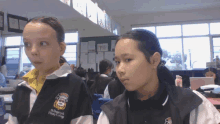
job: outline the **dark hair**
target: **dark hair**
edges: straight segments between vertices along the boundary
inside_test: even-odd
[[[142,52],[143,52],[148,62],[150,62],[150,57],[156,52],[160,53],[161,57],[162,57],[163,52],[158,39],[155,34],[147,30],[143,29],[138,29],[130,31],[122,35],[117,39],[116,44],[117,46],[118,41],[122,39],[131,39],[135,41],[137,41],[138,45],[138,49]],[[159,79],[165,81],[171,85],[175,85],[174,80],[174,78],[172,78],[172,75],[168,68],[164,66],[166,63],[166,61],[165,61],[161,59],[161,60],[158,66],[158,70],[157,74]]]
[[[206,68],[203,73],[204,73],[204,75],[208,72],[210,71],[214,73],[215,73],[216,77],[214,81],[216,81],[214,82],[218,84],[219,80],[219,76],[218,75],[217,69],[210,67],[211,68]]]
[[[5,65],[6,63],[5,56],[3,56],[2,59],[1,65]]]
[[[60,62],[60,64],[67,63],[67,60],[62,56],[60,56],[59,64]]]
[[[110,61],[106,59],[103,59],[105,60],[100,61],[99,66],[100,74],[104,74],[109,68],[114,68],[114,66],[111,61]]]
[[[126,33],[120,36],[116,42],[116,45],[118,41],[122,39],[130,39],[134,40],[138,42],[138,49],[142,52],[143,52],[146,57],[147,61],[150,62],[150,58],[155,52],[159,52],[162,57],[162,55],[163,53],[161,48],[160,45],[159,41],[155,34],[147,30],[141,29],[135,29],[137,30],[133,30]]]
[[[80,67],[79,66],[75,72],[76,74],[77,75],[81,77],[85,77],[86,73],[86,70],[84,68]]]
[[[31,22],[36,23],[34,22],[38,22],[46,24],[53,28],[56,32],[57,36],[57,39],[59,43],[64,42],[65,34],[63,26],[61,24],[56,18],[52,17],[41,16],[39,17],[35,17],[29,20],[28,23]]]

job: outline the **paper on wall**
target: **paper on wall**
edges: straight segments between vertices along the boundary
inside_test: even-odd
[[[94,52],[90,52],[88,55],[89,64],[93,64],[96,63],[96,53]]]
[[[88,44],[88,51],[91,52],[95,52],[95,45],[96,41],[89,41]]]
[[[114,52],[105,52],[104,58],[110,60],[114,66],[114,69],[113,70],[115,71],[116,64],[114,60],[115,54]]]
[[[116,40],[111,40],[111,51],[115,51],[115,46]]]
[[[27,21],[21,20],[19,20],[19,24],[20,30],[24,30],[24,28],[27,23]]]
[[[81,42],[81,52],[88,52],[88,42]]]
[[[9,24],[10,28],[17,29],[19,29],[18,24],[18,19],[10,18],[9,19]]]
[[[106,59],[111,60],[109,61],[114,62],[114,60],[113,60],[115,55],[114,52],[105,52],[104,57]]]
[[[3,16],[0,15],[0,27],[3,27],[4,24],[3,23],[4,19],[3,21]]]
[[[87,56],[88,58],[87,53],[81,53],[80,58],[80,64],[87,64]]]
[[[102,44],[97,44],[97,51],[108,51],[108,43],[104,43]]]
[[[96,56],[96,63],[98,63],[102,60],[104,59],[104,53],[102,52],[98,52]]]

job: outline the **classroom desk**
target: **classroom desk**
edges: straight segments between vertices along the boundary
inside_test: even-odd
[[[5,115],[0,117],[0,124],[6,123],[8,119],[9,114],[11,111],[11,105],[13,100],[12,99],[12,94],[3,94],[1,95],[0,96],[0,97],[4,99],[3,101],[4,103]]]
[[[218,110],[219,112],[220,110],[220,98],[207,98]]]
[[[205,93],[202,95],[206,96],[207,99],[216,107],[219,112],[220,112],[220,95],[214,94],[213,94],[209,92],[210,93]]]

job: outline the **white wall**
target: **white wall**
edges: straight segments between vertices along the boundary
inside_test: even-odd
[[[81,18],[83,19],[72,20],[74,19],[65,20],[61,21],[61,22],[63,26],[66,31],[73,30],[78,30],[80,37],[86,37],[103,36],[107,36],[114,35],[114,34],[105,29],[102,28],[98,25],[92,22],[89,19],[85,18]]]
[[[211,21],[220,20],[220,8],[206,8],[208,9],[190,10],[183,11],[167,12],[162,12],[145,14],[141,14],[131,15],[120,17],[114,17],[115,20],[120,23],[121,27],[121,32],[122,34],[130,30],[132,25],[143,25],[141,24],[149,25],[153,25],[161,23],[170,23],[187,22],[191,22],[195,21],[197,22],[202,21],[213,20]]]

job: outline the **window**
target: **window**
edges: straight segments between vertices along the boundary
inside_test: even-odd
[[[33,65],[32,65],[25,52],[25,48],[23,46],[22,50],[23,49],[22,53],[22,57],[23,69],[20,70],[27,72],[31,70]]]
[[[151,27],[138,27],[132,28],[132,30],[139,29],[143,29],[148,30],[154,33],[155,35],[155,27],[153,26]]]
[[[77,43],[78,41],[78,32],[74,32],[76,33],[65,33],[65,43]]]
[[[220,23],[210,23],[210,33],[213,34],[220,34],[220,29],[219,31],[220,27]]]
[[[75,64],[76,66],[77,58],[77,48],[78,36],[78,32],[73,32],[75,33],[65,33],[65,43],[67,44],[66,49],[64,55],[63,55],[69,64]]]
[[[20,51],[19,53],[20,48],[6,48],[6,64],[8,73],[7,74],[8,77],[13,77],[18,73],[19,65],[19,57]]]
[[[63,56],[64,56],[66,60],[67,60],[69,64],[73,64],[76,65],[76,57],[77,59],[76,52],[76,45],[68,45],[66,48],[66,50]]]
[[[171,39],[159,39],[160,44],[163,51],[163,54],[162,59],[166,61],[166,66],[171,70],[182,70],[182,45],[181,38],[175,38]],[[174,46],[176,47],[173,47]]]
[[[213,38],[213,45],[214,59],[217,55],[218,56],[220,57],[220,39],[218,36],[217,38]]]
[[[6,37],[5,40],[5,46],[17,46],[21,45],[22,39],[22,37],[20,36],[13,36],[11,37]]]
[[[132,30],[137,29],[146,29],[151,31],[155,33],[157,36],[159,40],[161,47],[163,49],[163,53],[162,60],[163,58],[166,62],[166,66],[171,70],[191,69],[206,68],[206,63],[211,61],[214,60],[217,55],[220,56],[220,22],[214,22],[216,23],[210,22],[206,22],[204,23],[190,24],[184,23],[186,24],[170,25],[156,25],[148,27],[132,27]],[[213,51],[212,53],[210,52]]]
[[[186,59],[186,63],[187,69],[200,68],[206,68],[206,62],[210,62],[210,44],[209,37],[197,37],[193,38],[185,38],[183,39],[184,45],[184,54],[188,55],[187,56]]]
[[[158,26],[156,27],[157,31],[157,37],[168,37],[181,36],[181,25],[172,25],[168,26]]]
[[[209,33],[209,28],[208,23],[203,23],[205,24],[189,24],[183,25],[183,36],[188,36],[203,35],[208,35]]]

